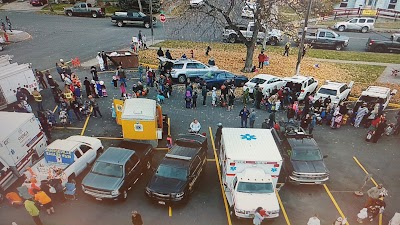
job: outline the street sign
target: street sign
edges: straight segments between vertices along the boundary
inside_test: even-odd
[[[164,14],[160,14],[160,20],[163,24],[166,20],[166,18]]]

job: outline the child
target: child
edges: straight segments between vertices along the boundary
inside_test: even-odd
[[[97,92],[99,97],[103,97],[102,86],[99,81],[96,81],[96,86]]]
[[[193,92],[192,101],[192,108],[195,109],[197,108],[197,98],[198,96],[196,91]]]
[[[359,223],[363,223],[363,220],[367,218],[368,217],[367,208],[362,208],[364,209],[361,209],[359,213],[357,215],[357,222]]]
[[[167,141],[167,148],[170,149],[172,147],[173,143],[173,141],[171,135],[168,135],[166,139]]]
[[[216,87],[213,87],[212,93],[211,97],[212,95],[212,106],[214,106],[215,108],[216,104],[217,97],[216,88]]]
[[[226,103],[225,99],[224,94],[221,94],[219,99],[220,103],[221,108],[222,107],[226,107],[227,104]]]
[[[157,96],[157,101],[162,104],[164,103],[165,97],[162,93],[161,90],[159,90]]]
[[[63,124],[61,125],[65,127],[67,123],[67,113],[65,109],[63,107],[60,111],[59,115],[60,123]]]
[[[126,93],[126,89],[124,84],[123,81],[120,85],[121,97],[125,97],[124,96]]]
[[[104,81],[100,81],[99,83],[100,83],[102,94],[103,97],[108,97],[108,96],[105,84],[104,85]]]
[[[116,89],[118,85],[118,81],[117,76],[114,75],[112,78],[112,82],[114,86],[114,89]]]
[[[190,92],[191,91],[187,90],[185,96],[186,108],[191,108],[192,97]]]

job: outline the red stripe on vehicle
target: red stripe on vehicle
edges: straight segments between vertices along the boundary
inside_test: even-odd
[[[235,174],[226,174],[226,176],[235,176]]]
[[[12,175],[12,172],[9,168],[7,175],[0,181],[0,185],[3,185],[8,178]]]
[[[28,150],[28,154],[23,158],[22,159],[17,165],[17,168],[19,172],[20,172],[20,171],[30,160],[35,151],[34,150],[33,148],[32,148]],[[43,132],[41,132],[36,136],[39,136],[38,140],[31,146],[36,146],[36,144],[42,140],[44,136],[43,137]]]

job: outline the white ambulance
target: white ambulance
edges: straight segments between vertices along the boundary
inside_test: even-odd
[[[275,131],[268,129],[229,128],[223,128],[220,150],[220,161],[223,184],[225,189],[225,194],[231,210],[231,213],[240,218],[253,218],[255,211],[258,207],[262,207],[267,213],[266,218],[275,218],[279,216],[280,208],[275,191],[282,164],[282,159],[278,147],[278,143],[273,135],[277,135]]]

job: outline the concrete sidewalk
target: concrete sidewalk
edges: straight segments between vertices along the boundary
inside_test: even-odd
[[[26,40],[28,40],[32,38],[30,34],[26,32],[18,30],[12,30],[12,32],[8,30],[6,30],[6,32],[9,38],[9,42],[13,43],[20,42]],[[1,30],[0,35],[3,36],[4,31],[3,33]]]

